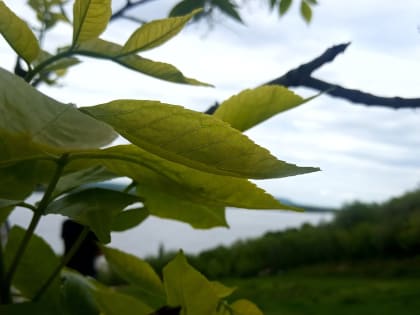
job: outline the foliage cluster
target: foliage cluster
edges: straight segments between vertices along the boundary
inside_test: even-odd
[[[243,91],[222,103],[214,115],[207,115],[178,106],[149,100],[118,100],[87,107],[78,107],[71,103],[62,103],[33,88],[41,82],[50,83],[68,69],[82,62],[78,57],[83,56],[108,60],[140,73],[171,82],[194,85],[209,85],[183,75],[175,66],[144,58],[139,53],[158,47],[176,35],[200,10],[180,16],[149,22],[139,28],[121,45],[100,38],[112,15],[111,0],[76,0],[73,5],[72,34],[66,47],[58,47],[55,53],[43,51],[40,38],[4,2],[0,0],[0,32],[26,66],[13,74],[0,67],[0,225],[18,205],[28,209],[34,215],[27,229],[15,226],[9,231],[6,242],[0,241],[0,305],[1,314],[81,314],[164,314],[174,312],[186,315],[228,314],[257,315],[261,313],[253,303],[243,300],[227,303],[225,299],[233,290],[217,282],[211,282],[188,264],[183,254],[179,253],[163,270],[162,280],[144,260],[114,249],[103,247],[107,261],[129,285],[123,288],[111,288],[73,272],[62,270],[90,229],[103,245],[109,243],[111,231],[128,229],[139,224],[149,215],[176,219],[200,229],[226,225],[225,206],[256,209],[295,209],[281,203],[254,184],[249,179],[279,178],[317,171],[317,167],[301,167],[279,160],[247,137],[242,132],[279,113],[304,103],[303,99],[285,88],[272,86]],[[45,241],[34,233],[39,221],[48,214],[59,214],[86,226],[74,248],[60,260]],[[37,12],[43,26],[39,36],[59,22],[71,23],[63,9],[66,0],[28,1]],[[88,187],[84,185],[116,178],[126,178],[132,181],[124,191]],[[24,201],[39,185],[45,188],[42,198],[33,205]],[[127,145],[111,145],[119,135],[132,143]]]
[[[209,277],[215,278],[228,277],[245,277],[281,273],[299,267],[323,263],[337,263],[376,260],[405,259],[418,256],[420,252],[420,190],[416,190],[382,204],[368,204],[357,202],[345,206],[336,212],[333,220],[317,226],[306,224],[301,227],[278,232],[271,232],[257,239],[240,241],[229,247],[221,246],[189,258],[191,263]],[[155,266],[163,265],[171,256],[171,252],[159,257],[150,258],[151,263]]]

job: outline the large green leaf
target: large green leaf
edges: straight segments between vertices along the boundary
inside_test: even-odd
[[[37,180],[36,163],[30,162],[23,162],[4,168],[0,168],[0,176],[1,180],[0,191],[0,198],[8,199],[23,200],[30,195],[30,194],[34,189],[36,185]]]
[[[99,147],[110,143],[116,136],[115,132],[108,126],[82,113],[71,104],[64,104],[56,101],[33,88],[20,78],[0,68],[0,149],[0,161],[11,159],[19,160],[19,158],[40,154],[48,155]]]
[[[27,302],[11,304],[0,305],[0,314],[11,315],[53,315],[62,314],[58,310],[56,306],[49,301],[42,300],[37,302]]]
[[[14,14],[6,5],[3,1],[0,1],[0,32],[6,40],[16,52],[23,59],[29,64],[37,57],[40,51],[39,44],[35,36],[26,23]]]
[[[73,7],[73,45],[83,42],[87,40],[97,38],[105,29],[108,23],[112,13],[111,8],[111,0],[76,0]]]
[[[51,203],[46,209],[46,213],[52,213],[64,215],[82,224],[89,226],[103,244],[110,242],[110,233],[114,218],[121,211],[127,206],[138,201],[138,197],[122,192],[100,188],[91,188],[68,195]]]
[[[244,135],[224,122],[212,116],[186,109],[180,106],[165,104],[155,101],[118,100],[112,102],[83,108],[83,111],[102,121],[107,123],[123,136],[134,144],[146,150],[163,158],[197,169],[217,174],[259,179],[291,176],[315,171],[319,169],[308,167],[301,167],[278,160],[265,149],[257,145]]]
[[[132,34],[123,47],[120,53],[120,55],[124,56],[151,49],[161,45],[179,33],[185,25],[194,15],[201,10],[195,10],[189,14],[181,17],[175,17],[152,21],[143,25]]]
[[[281,86],[264,86],[249,90],[245,90],[223,102],[217,109],[213,115],[227,122],[236,129],[243,131],[248,129],[279,113],[295,107],[305,102],[305,100],[286,88]]]
[[[133,255],[114,249],[106,247],[103,247],[103,252],[112,270],[116,272],[116,274],[130,284],[135,286],[139,290],[143,290],[143,302],[149,305],[148,300],[150,299],[154,301],[158,299],[165,303],[165,293],[163,285],[159,277],[153,269],[148,263]]]
[[[280,0],[279,9],[280,15],[284,15],[289,9],[292,3],[292,0]]]
[[[162,217],[182,220],[196,227],[226,226],[224,211],[219,210],[227,206],[255,209],[283,209],[298,210],[295,208],[286,206],[280,203],[270,195],[246,179],[218,175],[204,172],[162,159],[143,150],[133,145],[122,145],[102,150],[98,150],[79,155],[77,160],[72,162],[68,167],[73,168],[84,168],[94,165],[101,164],[111,171],[122,176],[132,177],[137,182],[138,191],[150,214]]]
[[[138,299],[131,296],[120,293],[104,287],[96,288],[95,294],[95,298],[98,305],[103,314],[110,315],[150,315],[153,311],[153,309]]]
[[[100,39],[95,39],[82,44],[75,52],[84,55],[93,55],[96,57],[111,60],[121,65],[130,69],[158,79],[176,83],[209,86],[208,84],[186,77],[176,68],[169,64],[150,60],[137,55],[119,56],[123,47],[117,44]]]
[[[38,291],[44,284],[51,274],[54,269],[59,265],[59,260],[49,245],[43,239],[36,235],[33,235],[25,252],[24,253],[15,273],[13,284],[26,298],[33,298]],[[15,225],[10,231],[5,251],[6,264],[10,269],[10,264],[18,249],[25,234],[25,230]],[[59,280],[57,277],[51,284],[45,293],[43,298],[50,300],[50,304],[58,303]]]
[[[216,314],[216,310],[219,302],[219,298],[212,284],[201,274],[196,270],[190,266],[182,253],[179,253],[163,270],[164,283],[167,296],[167,304],[170,306],[182,306],[181,313],[183,315],[212,314],[210,315]]]

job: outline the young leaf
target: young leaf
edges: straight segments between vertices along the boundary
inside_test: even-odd
[[[13,284],[26,298],[33,298],[34,296],[49,277],[54,269],[59,265],[59,260],[49,245],[41,238],[35,235],[33,235],[26,250],[23,255],[20,263],[17,268],[14,278]],[[25,230],[15,225],[10,231],[5,250],[6,264],[9,269],[12,260],[25,234]],[[59,280],[57,277],[51,284],[45,293],[44,298],[50,301],[51,304],[58,302]]]
[[[160,299],[164,304],[165,298],[165,294],[163,285],[159,277],[153,269],[148,263],[133,255],[125,253],[119,250],[107,247],[103,247],[102,249],[106,259],[113,271],[119,276],[130,284],[143,291],[145,299],[143,301],[146,305],[149,295],[152,300]]]
[[[111,60],[121,65],[130,69],[158,79],[176,83],[205,86],[210,86],[209,84],[201,82],[191,78],[186,77],[175,67],[169,64],[150,60],[134,54],[122,57],[117,57],[123,47],[120,45],[100,39],[94,39],[80,45],[80,46],[75,53],[86,54],[88,55],[93,53],[102,58]]]
[[[237,21],[241,23],[243,23],[243,22],[239,14],[235,5],[229,0],[213,0],[212,3],[214,5],[219,8],[220,11],[229,16]]]
[[[173,105],[165,104],[155,101],[118,100],[109,103],[83,108],[83,111],[110,125],[123,136],[134,144],[146,150],[163,158],[197,169],[217,174],[259,179],[291,176],[316,171],[316,168],[301,167],[278,160],[265,149],[257,145],[247,137],[224,122],[214,117]]]
[[[105,287],[101,287],[96,289],[94,294],[96,302],[99,307],[101,314],[112,315],[150,315],[153,311],[153,309],[138,299],[131,296],[120,293]]]
[[[285,14],[289,9],[292,3],[292,0],[280,0],[279,9],[280,14],[281,16]]]
[[[300,11],[302,16],[307,23],[308,23],[311,21],[312,17],[312,10],[308,3],[307,4],[306,0],[302,0],[301,2]]]
[[[99,188],[91,188],[68,195],[51,203],[46,210],[46,213],[52,213],[64,215],[82,224],[89,226],[103,244],[110,242],[110,234],[113,221],[115,216],[127,206],[138,201],[138,198],[129,194],[117,191]]]
[[[14,14],[6,5],[3,1],[0,1],[0,32],[13,49],[15,50],[17,54],[29,64],[39,55],[40,49],[39,44],[35,36],[26,23]]]
[[[111,16],[111,0],[76,0],[73,7],[73,40],[72,42],[74,47],[79,43],[96,38],[105,30]]]
[[[234,314],[241,315],[263,315],[262,311],[253,303],[247,300],[242,299],[234,302],[231,306],[232,309]]]
[[[201,274],[189,265],[185,257],[182,253],[179,253],[163,270],[164,283],[167,296],[167,304],[170,306],[181,306],[182,312],[183,315],[211,314],[215,314],[219,302],[219,298],[214,289],[213,285]]]
[[[63,104],[39,92],[20,78],[0,68],[0,109],[0,135],[4,141],[19,139],[38,149],[39,152],[56,154],[66,152],[91,148],[96,148],[110,143],[116,136],[115,132],[108,126],[82,113],[71,104]],[[27,149],[23,150],[25,146],[18,144],[22,151],[22,156],[12,155],[16,159],[27,156],[32,156],[34,149],[28,154]],[[0,143],[0,146],[13,147],[13,143]],[[4,153],[0,151],[0,161]]]
[[[217,109],[213,115],[224,121],[229,123],[232,127],[241,131],[244,131],[279,113],[295,107],[305,102],[306,101],[286,88],[281,86],[264,86],[249,90],[245,90],[223,102]]]
[[[189,14],[181,17],[175,17],[152,21],[143,25],[132,34],[123,47],[119,56],[124,56],[151,49],[161,45],[178,34],[192,17],[201,10],[195,10]]]
[[[124,231],[132,228],[138,225],[146,219],[149,215],[149,213],[146,208],[142,207],[140,208],[130,209],[119,213],[115,218],[112,227],[112,231]]]
[[[205,6],[205,0],[185,0],[178,2],[170,11],[170,12],[168,16],[172,17],[176,16],[180,16],[188,14],[193,11],[197,9],[202,8]],[[197,15],[193,18],[197,19]]]

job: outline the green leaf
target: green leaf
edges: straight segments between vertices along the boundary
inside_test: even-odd
[[[306,0],[309,4],[316,5],[318,4],[318,1],[316,0]]]
[[[0,176],[1,180],[0,191],[0,198],[8,199],[9,198],[17,200],[23,200],[30,195],[35,188],[37,180],[36,163],[30,162],[22,162],[15,165],[4,168],[0,168]]]
[[[23,59],[29,64],[37,57],[40,51],[39,44],[35,36],[26,23],[14,14],[6,5],[3,1],[0,1],[0,32],[9,44],[22,59]]]
[[[63,104],[39,92],[20,78],[0,68],[0,149],[0,161],[11,159],[19,160],[20,158],[40,154],[47,156],[67,152],[99,147],[109,143],[117,137],[115,133],[109,126],[82,113],[71,104]],[[14,149],[15,145],[20,150]]]
[[[104,287],[100,287],[95,292],[95,298],[98,305],[103,314],[110,315],[150,315],[153,311],[153,309],[139,300],[131,296],[126,295],[112,290]]]
[[[124,231],[132,228],[138,225],[146,219],[149,215],[149,213],[146,208],[142,207],[140,208],[126,210],[118,214],[115,218],[112,227],[112,231]]]
[[[111,0],[76,0],[73,7],[73,42],[72,40],[73,46],[79,43],[96,38],[104,31],[108,23],[112,13],[111,8]]]
[[[214,116],[219,118],[224,121],[229,123],[232,127],[241,131],[244,131],[254,126],[279,113],[295,107],[305,102],[306,101],[286,88],[281,86],[263,86],[251,90],[247,89],[232,97],[220,104],[214,114]]]
[[[283,15],[289,10],[292,3],[292,0],[280,0],[279,9],[280,14],[281,16]]]
[[[181,17],[175,17],[152,21],[143,25],[134,32],[127,41],[121,50],[120,55],[124,56],[151,49],[161,45],[179,33],[190,19],[201,10],[196,10],[189,14]]]
[[[95,39],[82,44],[75,52],[84,55],[93,55],[100,58],[111,60],[121,65],[130,69],[158,79],[176,83],[188,84],[193,85],[209,86],[211,85],[184,76],[179,70],[170,64],[154,61],[135,55],[130,55],[122,57],[117,57],[123,47],[120,45],[100,39]]]
[[[197,169],[217,174],[259,179],[291,176],[316,171],[316,168],[301,167],[278,160],[265,149],[257,145],[247,137],[224,122],[212,116],[186,109],[179,106],[165,104],[155,101],[118,100],[109,103],[83,108],[83,111],[110,125],[123,136],[134,144],[146,150],[163,158]]]
[[[221,283],[217,281],[210,281],[211,284],[218,297],[222,299],[227,297],[231,295],[236,289],[235,287],[231,288],[232,287],[228,287]]]
[[[189,265],[185,257],[182,253],[179,253],[163,270],[164,283],[167,296],[167,302],[169,306],[182,306],[182,315],[215,314],[219,302],[219,298],[216,293],[212,284],[201,274]]]
[[[42,69],[41,74],[45,74],[53,71],[57,71],[67,69],[72,66],[81,63],[79,62],[81,61],[76,58],[72,57],[64,57],[66,58],[61,58]],[[53,57],[51,54],[41,49],[40,53],[33,63],[35,67],[36,66],[50,58]]]
[[[174,6],[170,11],[169,16],[173,17],[176,16],[180,16],[185,15],[197,9],[202,8],[205,6],[205,0],[183,0],[185,1],[181,1]],[[197,18],[197,14],[196,16],[193,18]]]
[[[0,314],[11,315],[54,315],[61,314],[56,307],[56,305],[53,305],[47,301],[44,300],[36,302],[27,302],[12,304],[0,305]]]
[[[76,272],[72,271],[69,269],[63,269],[61,276],[61,288],[60,292],[61,296],[61,303],[63,307],[64,315],[96,315],[100,312],[96,304],[93,292],[94,286],[83,276]]]
[[[308,24],[311,21],[312,17],[312,10],[308,3],[304,0],[301,1],[300,11],[301,15]]]
[[[197,228],[207,228],[217,226],[226,226],[225,214],[223,208],[227,206],[255,209],[282,209],[297,210],[296,208],[285,206],[254,184],[245,179],[218,175],[199,171],[185,166],[162,159],[143,150],[133,145],[122,145],[98,151],[86,152],[86,155],[80,155],[77,159],[89,158],[89,160],[80,160],[71,162],[70,167],[85,168],[94,165],[101,164],[114,173],[132,178],[137,182],[138,192],[151,215],[180,220],[188,223]]]
[[[54,193],[54,197],[64,193],[69,191],[82,185],[109,180],[118,177],[118,176],[108,171],[102,166],[96,166],[89,168],[67,174],[61,177],[57,184]]]
[[[270,9],[273,9],[275,6],[277,2],[277,0],[270,0]]]
[[[24,253],[15,273],[13,284],[26,298],[33,298],[34,296],[49,277],[54,269],[59,265],[59,260],[49,245],[39,236],[33,235],[25,252]],[[11,262],[17,251],[25,234],[25,230],[18,226],[14,226],[9,233],[5,251],[6,262],[6,266],[10,267]],[[43,299],[50,300],[52,305],[54,301],[58,303],[59,280],[57,277],[44,294]]]
[[[114,218],[121,211],[127,206],[138,201],[138,198],[129,194],[113,190],[98,188],[92,188],[68,195],[51,203],[46,209],[46,213],[52,213],[64,215],[82,224],[90,227],[102,243],[106,243],[110,242],[110,233]]]
[[[231,307],[235,315],[263,315],[262,311],[253,303],[247,300],[241,299],[242,300],[238,300],[233,303],[232,303]]]
[[[108,263],[113,271],[115,271],[117,275],[129,283],[133,285],[138,289],[143,291],[143,303],[148,304],[149,299],[153,301],[158,299],[164,303],[165,299],[165,293],[163,285],[159,277],[153,269],[148,263],[133,255],[115,249],[104,247],[102,249]]]
[[[237,7],[229,0],[213,0],[212,3],[214,5],[220,9],[223,13],[231,17],[241,23],[243,23],[243,22],[237,10]]]

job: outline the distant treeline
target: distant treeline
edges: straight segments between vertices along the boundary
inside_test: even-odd
[[[190,262],[203,273],[212,278],[231,277],[245,277],[266,274],[277,274],[298,267],[324,263],[357,262],[370,260],[397,259],[405,259],[420,255],[420,189],[391,200],[382,204],[369,204],[357,202],[345,206],[336,213],[334,219],[330,222],[314,226],[306,224],[301,227],[277,232],[270,232],[259,238],[238,242],[229,247],[221,246],[190,257]],[[148,259],[159,271],[173,254],[164,252],[162,248],[158,257]]]

